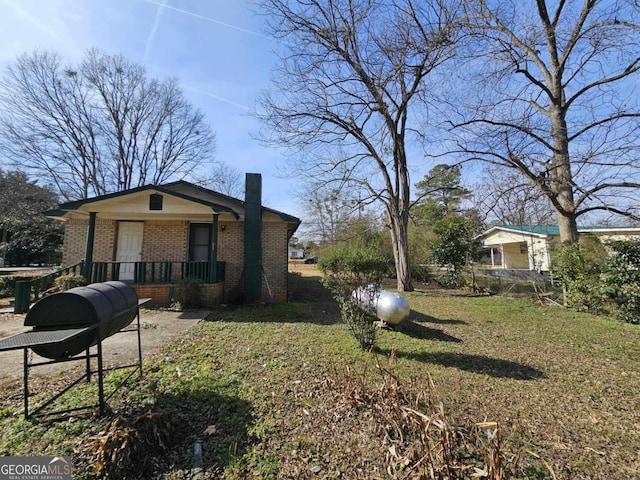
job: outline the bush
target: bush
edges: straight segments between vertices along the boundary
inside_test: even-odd
[[[302,275],[298,272],[288,272],[287,279],[287,287],[288,297],[287,301],[296,301],[300,300],[299,293],[299,289],[301,281]]]
[[[178,308],[183,309],[200,308],[203,304],[203,292],[202,283],[199,279],[191,278],[184,278],[174,289],[172,299],[172,303],[176,305]]]
[[[75,287],[84,286],[89,283],[85,277],[80,275],[77,275],[73,273],[63,275],[59,276],[54,279],[54,286],[56,291],[65,291]]]
[[[464,279],[462,275],[462,270],[469,262],[477,259],[480,242],[475,236],[475,230],[477,226],[473,218],[468,218],[461,215],[450,215],[434,223],[433,231],[438,236],[431,246],[430,260],[439,265],[446,268],[446,273],[436,279],[440,285],[446,288],[456,288],[464,286]]]
[[[0,276],[0,298],[11,297],[15,296],[15,278],[12,276]]]
[[[11,297],[15,297],[15,286],[17,282],[22,281],[30,281],[35,278],[32,276],[7,275],[9,276],[0,276],[0,298]]]
[[[606,270],[607,252],[599,240],[595,238],[589,238],[578,244],[566,246],[556,246],[552,252],[552,268],[554,279],[558,281],[563,289],[565,307],[597,313],[607,312],[608,300],[600,285],[600,276]]]
[[[640,323],[640,241],[618,241],[608,244],[614,254],[608,258],[608,270],[600,275],[600,284],[601,292],[617,304],[617,318],[622,321],[636,324]]]
[[[389,269],[388,260],[383,257],[370,247],[359,245],[338,245],[323,252],[318,265],[324,276],[323,282],[332,292],[340,307],[341,316],[358,342],[362,349],[367,350],[376,345],[376,329],[375,322],[376,318],[375,306],[372,302],[364,301],[356,292],[366,291],[370,295],[375,295],[384,274]]]
[[[433,280],[433,275],[430,267],[426,265],[412,265],[411,267],[412,279],[419,282],[428,283]]]

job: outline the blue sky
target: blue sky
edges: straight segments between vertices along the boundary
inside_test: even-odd
[[[267,88],[271,69],[276,59],[272,52],[276,44],[262,32],[262,18],[254,14],[251,1],[241,0],[0,0],[0,67],[23,53],[39,48],[58,52],[71,63],[78,61],[87,49],[96,47],[108,53],[122,54],[130,60],[145,65],[151,77],[177,77],[187,98],[205,113],[217,136],[217,159],[226,162],[242,172],[257,172],[263,175],[263,204],[299,216],[291,189],[292,180],[280,178],[284,162],[282,152],[264,147],[251,137],[261,125],[248,114],[262,88]]]

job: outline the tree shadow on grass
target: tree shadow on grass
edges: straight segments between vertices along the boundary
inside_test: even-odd
[[[461,344],[462,340],[456,337],[450,335],[439,329],[427,327],[421,323],[417,323],[411,320],[407,320],[402,323],[399,332],[404,334],[413,338],[429,340],[452,342]]]
[[[241,303],[232,303],[214,308],[212,312],[205,320],[209,321],[221,320],[237,322],[311,323],[321,325],[330,325],[342,323],[339,307],[331,292],[322,284],[320,276],[311,276],[289,275],[289,297],[286,302],[278,302],[255,305],[245,305]]]
[[[314,302],[328,302],[333,300],[333,296],[330,290],[323,285],[321,276],[305,276],[290,274],[288,279],[289,301],[297,301],[313,303]]]
[[[409,320],[413,320],[414,322],[433,323],[443,325],[465,325],[468,323],[464,321],[456,319],[439,319],[422,313],[411,309]]]
[[[467,323],[461,320],[447,320],[439,319],[421,313],[411,309],[409,317],[398,326],[397,331],[413,338],[429,340],[442,341],[461,343],[462,340],[454,336],[447,334],[443,330],[426,326],[425,323],[439,324],[446,325],[450,324],[455,325]]]
[[[229,322],[268,323],[307,323],[321,325],[332,325],[342,323],[340,312],[337,302],[309,302],[294,301],[261,305],[237,305],[215,308],[205,320],[212,322],[221,320]]]
[[[535,380],[543,378],[547,378],[544,372],[527,365],[507,360],[493,358],[482,355],[469,354],[449,352],[433,352],[411,353],[398,351],[396,354],[398,358],[407,358],[426,363],[438,364],[444,366],[498,378],[509,378],[519,380]]]

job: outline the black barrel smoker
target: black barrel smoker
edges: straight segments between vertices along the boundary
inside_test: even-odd
[[[32,306],[26,315],[24,325],[34,327],[30,331],[0,340],[0,351],[24,349],[24,403],[25,419],[30,416],[28,401],[29,394],[28,383],[28,370],[36,366],[68,361],[86,360],[86,370],[85,374],[32,412],[32,416],[40,412],[72,387],[85,379],[89,383],[92,373],[98,373],[99,406],[101,415],[105,410],[105,404],[103,378],[102,341],[108,337],[122,331],[137,318],[137,328],[129,331],[137,331],[138,341],[138,364],[115,367],[122,368],[136,367],[124,381],[131,377],[136,370],[142,374],[142,357],[140,337],[139,305],[145,301],[139,301],[136,293],[132,287],[124,282],[110,281],[76,288],[44,297]],[[35,363],[29,361],[28,349],[50,361]],[[91,358],[97,358],[97,371],[91,371]],[[92,354],[89,349],[97,345],[97,352]],[[45,414],[69,413],[71,410]]]

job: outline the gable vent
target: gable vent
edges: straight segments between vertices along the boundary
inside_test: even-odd
[[[149,210],[154,210],[158,211],[163,209],[163,196],[159,194],[151,194],[149,198]]]

